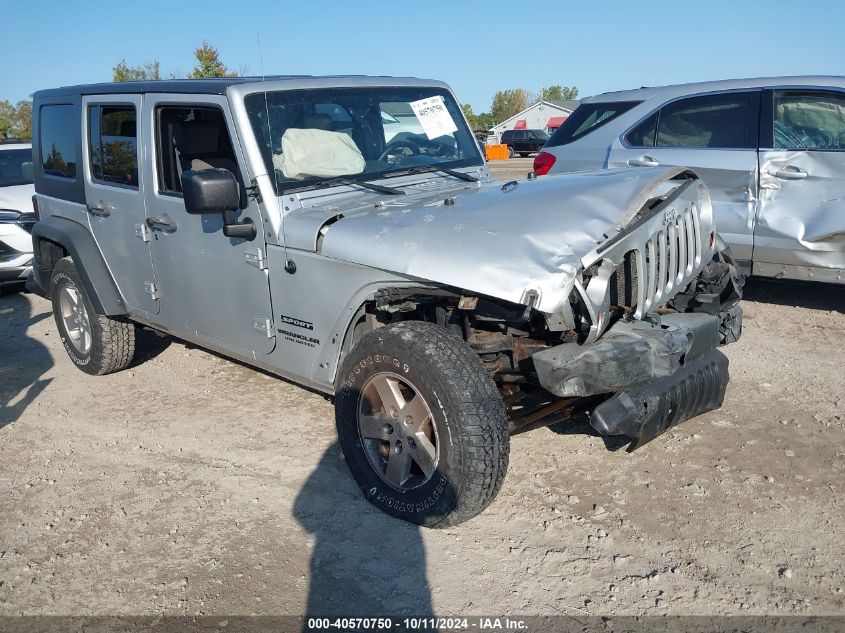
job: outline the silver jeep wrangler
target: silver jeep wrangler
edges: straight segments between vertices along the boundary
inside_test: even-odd
[[[388,77],[274,77],[88,85],[41,91],[34,95],[35,202],[41,219],[33,228],[33,286],[52,300],[56,324],[70,359],[85,373],[100,375],[124,369],[133,361],[136,324],[151,327],[267,370],[333,397],[340,443],[347,462],[366,499],[390,514],[429,527],[456,525],[482,511],[496,495],[506,474],[510,434],[548,424],[587,419],[600,434],[628,436],[632,448],[650,440],[672,425],[721,405],[728,379],[726,359],[716,348],[739,338],[741,279],[714,229],[711,202],[704,184],[690,171],[663,168],[598,171],[503,183],[492,180],[450,87],[440,82]]]

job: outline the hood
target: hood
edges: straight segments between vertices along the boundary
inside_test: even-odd
[[[32,197],[35,192],[33,184],[25,184],[23,185],[5,186],[0,188],[0,209],[13,210],[30,214],[33,210]]]
[[[287,242],[288,246],[314,248],[319,230],[323,227],[320,253],[331,257],[518,303],[528,303],[534,294],[534,307],[548,313],[558,312],[567,300],[583,257],[634,217],[648,199],[657,195],[657,190],[681,170],[661,167],[579,172],[508,183],[488,182],[480,186],[414,194],[401,197],[373,196],[365,207],[356,195],[356,208],[331,207],[303,209],[285,216],[285,234],[310,240],[310,244]],[[327,220],[340,217],[329,225]]]

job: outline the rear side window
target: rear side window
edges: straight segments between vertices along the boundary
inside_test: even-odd
[[[575,141],[600,128],[640,103],[639,101],[620,101],[620,102],[586,103],[578,106],[575,110],[551,136],[545,147],[553,147],[567,144]]]
[[[776,91],[774,95],[774,147],[780,149],[833,150],[845,150],[845,95],[837,93],[819,93]]]
[[[42,163],[41,167],[45,175],[72,180],[76,179],[76,159],[79,140],[76,136],[79,128],[77,123],[74,119],[74,107],[68,104],[42,106],[39,113],[40,145]]]
[[[91,179],[107,184],[125,186],[138,188],[137,129],[137,114],[133,105],[102,105],[89,108],[89,146]]]
[[[729,93],[725,94],[699,96],[678,100],[661,108],[657,124],[656,147],[713,148],[741,148],[756,147],[756,143],[750,143],[751,103],[751,93]]]

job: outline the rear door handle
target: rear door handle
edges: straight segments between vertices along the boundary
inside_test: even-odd
[[[790,165],[785,167],[771,168],[769,170],[769,174],[775,177],[788,180],[794,180],[803,179],[808,177],[808,172],[796,166]]]
[[[99,217],[108,217],[110,214],[110,210],[102,201],[96,205],[86,204],[86,209],[89,214]]]
[[[643,155],[636,158],[628,160],[627,163],[630,166],[656,167],[660,165],[659,161],[647,155]]]
[[[165,216],[151,217],[147,217],[146,222],[147,226],[154,230],[159,230],[167,232],[176,232],[177,226],[168,216],[164,215]]]

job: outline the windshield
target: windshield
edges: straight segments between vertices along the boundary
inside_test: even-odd
[[[277,193],[310,186],[329,179],[339,178],[362,181],[378,179],[389,173],[422,166],[456,168],[483,164],[478,147],[453,97],[444,89],[420,87],[365,87],[261,92],[248,95],[245,99],[247,112],[269,173],[274,174]]]
[[[33,174],[32,149],[4,149],[0,148],[0,187],[9,186],[31,184],[33,183]]]

